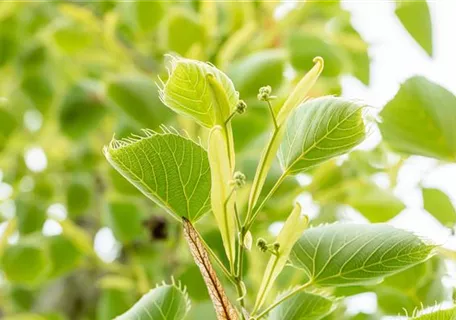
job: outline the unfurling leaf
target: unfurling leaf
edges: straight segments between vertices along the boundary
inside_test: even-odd
[[[334,224],[308,229],[297,242],[293,248],[290,257],[293,266],[304,270],[311,282],[321,286],[345,286],[377,283],[385,277],[406,269],[426,260],[430,257],[434,246],[427,244],[421,239],[413,234],[384,224],[363,225],[359,224]]]
[[[112,166],[143,193],[174,217],[180,221],[182,216],[192,221],[196,221],[204,214],[210,210],[210,203],[211,177],[207,153],[201,146],[189,139],[178,134],[165,130],[164,134],[150,131],[145,131],[146,136],[121,140],[113,140],[110,145],[104,148],[104,154]]]
[[[225,121],[234,110],[239,100],[238,95],[231,80],[222,72],[212,65],[202,62],[194,60],[179,58],[172,56],[169,78],[160,90],[160,96],[164,104],[176,112],[190,117],[203,126],[210,128],[216,125],[223,125]],[[210,77],[221,89],[222,93],[214,92],[211,88]],[[220,105],[220,100],[226,100],[224,104]],[[225,97],[218,97],[221,93]]]
[[[285,136],[279,150],[279,160],[284,171],[289,174],[296,174],[336,156],[340,155],[347,152],[364,140],[366,133],[366,126],[363,119],[363,107],[357,103],[339,98],[331,97],[322,97],[304,103],[291,115],[286,127]]]
[[[227,149],[221,128],[217,126],[210,131],[208,153],[211,172],[211,199],[212,209],[222,237],[224,247],[231,267],[235,259],[235,242],[236,232],[234,204],[233,187],[230,183],[233,177],[226,151]]]
[[[278,112],[276,118],[277,123],[279,127],[270,137],[269,141],[265,149],[263,150],[253,183],[252,189],[249,196],[248,206],[249,210],[252,210],[258,200],[270,169],[275,158],[286,129],[286,122],[291,114],[301,103],[307,99],[307,95],[316,82],[324,67],[324,60],[320,57],[316,57],[314,60],[315,65],[299,82]]]
[[[285,266],[288,260],[292,248],[307,227],[308,223],[308,216],[301,216],[301,206],[296,202],[295,207],[282,228],[276,240],[279,247],[275,254],[271,256],[265,271],[257,297],[253,312],[257,311],[263,305],[270,290],[273,286],[274,282]]]
[[[173,283],[169,285],[165,284],[157,287],[151,290],[147,293],[131,308],[123,314],[115,318],[115,320],[153,320],[157,319],[176,320],[183,320],[190,309],[190,302],[187,295],[186,290]]]
[[[277,307],[272,310],[268,320],[317,320],[321,319],[333,310],[333,299],[317,294],[303,291],[296,294],[280,303]],[[277,297],[277,300],[288,293],[286,292]]]
[[[183,218],[184,235],[186,239],[195,262],[198,266],[205,282],[216,312],[218,320],[237,320],[238,316],[236,311],[230,302],[218,277],[211,263],[207,252],[197,232],[192,225],[187,219]]]
[[[421,155],[447,161],[456,161],[456,111],[456,96],[444,88],[422,77],[412,77],[403,83],[395,97],[385,106],[380,114],[382,121],[379,125],[384,140],[396,151],[411,155]]]

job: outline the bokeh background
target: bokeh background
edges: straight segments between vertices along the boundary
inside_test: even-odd
[[[169,2],[61,1],[44,2],[2,1],[0,7],[0,318],[23,319],[111,319],[126,310],[147,290],[163,280],[169,282],[172,275],[186,285],[194,305],[189,319],[209,319],[213,312],[203,283],[181,239],[180,226],[132,187],[106,163],[101,151],[113,136],[125,137],[144,128],[158,130],[161,123],[184,129],[192,136],[201,136],[204,143],[207,133],[187,119],[173,115],[158,99],[156,84],[167,77],[165,53],[211,62],[229,75],[249,106],[247,113],[234,119],[235,138],[242,171],[252,180],[265,134],[270,125],[266,107],[256,100],[257,89],[264,85],[272,85],[279,105],[292,85],[312,66],[312,58],[317,55],[325,57],[326,69],[311,96],[334,94],[363,101],[374,107],[373,116],[396,95],[401,83],[415,75],[422,75],[456,93],[456,43],[454,39],[456,3],[450,0],[427,1],[421,9],[398,14],[398,8],[421,1],[346,1]],[[452,222],[445,224],[423,207],[423,188],[441,190],[449,211],[456,205],[456,165],[428,157],[403,155],[391,151],[374,124],[369,139],[353,152],[284,184],[261,216],[253,237],[273,238],[288,214],[294,199],[298,199],[314,224],[337,221],[384,222],[417,232],[448,249],[447,258],[456,255],[456,242]],[[376,288],[359,288],[334,294],[348,297],[328,319],[377,319],[410,314],[417,308],[451,303],[455,282],[456,270],[451,260],[437,257],[405,276],[407,285],[391,281]],[[246,271],[251,286],[258,285],[265,258],[254,249]],[[197,226],[222,256],[223,250],[212,220],[209,216]],[[277,292],[300,279],[290,270],[277,282]],[[273,171],[268,180],[271,187],[277,172]]]

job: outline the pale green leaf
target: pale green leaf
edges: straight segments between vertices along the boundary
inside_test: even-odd
[[[448,161],[456,161],[456,129],[456,98],[452,93],[437,84],[430,81],[423,77],[412,77],[403,83],[399,91],[392,100],[388,102],[380,114],[382,121],[379,125],[384,140],[395,150],[406,154],[426,156]]]
[[[456,307],[454,307],[449,309],[443,310],[439,310],[421,315],[416,317],[410,318],[412,320],[455,320],[456,318]]]
[[[290,258],[293,266],[304,270],[312,282],[321,286],[344,286],[377,283],[385,277],[406,269],[426,260],[431,254],[433,246],[426,244],[423,240],[411,233],[383,224],[364,225],[360,224],[332,224],[307,230],[294,246]]]
[[[422,190],[424,209],[434,216],[438,221],[444,225],[449,226],[453,226],[456,222],[456,211],[450,198],[445,193],[438,189],[432,188],[423,188]]]
[[[432,23],[428,3],[424,0],[407,1],[401,0],[396,0],[397,5],[395,13],[405,28],[418,44],[426,51],[429,56],[433,55]]]
[[[186,291],[174,284],[172,285],[163,285],[151,290],[147,293],[131,308],[125,313],[115,318],[117,320],[180,320],[184,319],[190,308],[190,303]]]
[[[303,103],[290,117],[287,124],[285,135],[280,147],[278,155],[283,171],[289,174],[296,174],[336,156],[340,155],[347,152],[364,140],[366,133],[366,126],[363,119],[363,107],[357,103],[339,98],[331,97],[322,97]]]
[[[301,216],[301,207],[297,202],[295,207],[289,216],[277,237],[276,241],[274,242],[280,245],[275,255],[271,255],[258,292],[253,312],[257,311],[264,303],[268,294],[277,278],[282,271],[286,264],[293,246],[308,226],[308,216]]]
[[[218,125],[211,130],[209,138],[208,156],[211,172],[211,203],[213,212],[220,231],[227,256],[231,266],[233,265],[235,258],[235,248],[236,230],[234,204],[234,197],[230,197],[233,187],[230,182],[233,178],[233,176],[226,150],[227,149],[222,130]]]
[[[268,319],[271,320],[318,320],[322,318],[333,310],[333,300],[327,297],[317,294],[303,291],[285,300],[272,310]],[[281,295],[277,298],[280,299]]]
[[[211,176],[207,153],[201,146],[186,137],[167,131],[161,134],[145,130],[147,136],[121,140],[113,140],[110,145],[104,148],[104,153],[110,164],[143,193],[173,216],[180,221],[183,216],[191,221],[195,221],[210,209]]]
[[[199,61],[174,57],[171,57],[171,65],[169,78],[160,90],[160,96],[164,104],[176,112],[190,117],[203,126],[208,127],[212,127],[216,124],[222,125],[235,108],[239,100],[238,95],[231,80],[222,72],[212,65]],[[227,105],[219,105],[219,98],[213,90],[208,78],[212,76],[214,82],[220,87],[224,95],[223,100],[226,100]]]
[[[363,181],[356,185],[349,185],[342,187],[347,193],[347,198],[342,202],[349,205],[358,211],[371,222],[377,223],[378,222],[385,222],[391,219],[405,209],[405,204],[389,190],[381,188],[374,183]]]

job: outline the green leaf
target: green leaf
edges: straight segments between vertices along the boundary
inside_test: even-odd
[[[190,302],[184,289],[180,288],[174,284],[172,285],[163,285],[151,290],[147,293],[130,309],[125,313],[114,319],[117,320],[129,320],[133,319],[140,320],[152,320],[156,319],[171,320],[179,320],[184,319],[190,308]]]
[[[313,293],[302,291],[285,300],[272,310],[268,319],[271,320],[317,320],[321,319],[326,315],[333,311],[333,300],[324,296]],[[280,299],[282,295],[281,295],[276,299]]]
[[[16,207],[17,227],[21,235],[30,234],[37,231],[41,232],[42,228],[47,217],[46,210],[42,203],[39,202],[24,196],[20,196],[16,201]]]
[[[91,177],[83,175],[73,180],[69,185],[66,191],[66,200],[67,210],[70,217],[75,218],[84,214],[88,211],[92,203],[93,199],[93,186],[90,181]]]
[[[420,155],[450,161],[456,161],[456,133],[454,129],[456,125],[456,97],[449,91],[423,77],[412,77],[402,84],[399,91],[392,100],[388,102],[380,114],[382,121],[379,125],[384,140],[396,151],[412,155]]]
[[[351,185],[346,186],[348,197],[343,202],[349,205],[358,211],[370,221],[375,223],[380,222],[385,222],[391,219],[405,209],[404,203],[399,199],[389,190],[378,187],[375,183],[362,181],[355,186]]]
[[[293,266],[304,270],[313,283],[322,286],[344,286],[377,283],[386,277],[406,269],[426,260],[431,254],[434,247],[425,243],[422,239],[408,232],[383,224],[362,225],[358,224],[333,224],[306,230],[293,248],[290,258]]]
[[[451,290],[442,284],[442,278],[447,272],[445,265],[445,261],[437,256],[423,263],[419,264],[385,279],[381,284],[371,288],[377,295],[377,299],[379,307],[384,314],[396,315],[407,313],[411,314],[415,309],[431,306],[451,298]]]
[[[10,246],[6,248],[1,258],[1,264],[2,270],[9,281],[26,286],[36,286],[43,282],[51,269],[50,258],[47,246],[45,245],[44,241],[40,241],[40,236],[32,239],[30,238],[21,240],[19,243]]]
[[[111,320],[125,312],[133,305],[132,292],[124,291],[116,289],[106,289],[101,292],[100,298],[97,303],[97,320]]]
[[[16,130],[17,126],[17,122],[15,118],[9,110],[0,106],[0,153],[6,145],[8,139],[13,133]]]
[[[60,113],[59,117],[61,130],[66,135],[73,139],[78,139],[84,137],[93,129],[100,125],[100,122],[106,112],[106,108],[99,84],[92,81],[83,81],[70,88],[64,97],[60,107]]]
[[[410,1],[396,0],[397,5],[395,13],[405,28],[418,44],[426,51],[429,56],[433,56],[432,22],[427,1],[423,0]]]
[[[138,24],[142,31],[147,32],[153,31],[158,25],[161,20],[166,13],[165,9],[164,2],[154,1],[138,1],[131,4],[135,10],[136,20]]]
[[[182,7],[175,7],[171,10],[169,10],[164,28],[159,32],[163,46],[169,51],[177,53],[183,56],[196,44],[201,44],[205,37],[205,31],[203,26],[199,21],[198,16],[193,10],[187,10]]]
[[[444,310],[439,310],[421,315],[420,316],[409,318],[412,320],[455,320],[456,318],[456,307],[452,307],[452,308]]]
[[[337,47],[320,37],[308,33],[298,32],[293,32],[288,41],[288,48],[290,56],[290,61],[293,67],[300,71],[309,71],[313,66],[313,57],[320,56],[325,60],[325,67],[322,72],[322,76],[334,77],[339,75],[342,71],[343,61],[341,57],[341,53]]]
[[[122,201],[111,201],[108,205],[106,216],[106,223],[109,228],[111,228],[116,239],[123,243],[128,243],[141,238],[144,234],[144,229],[142,225],[143,216],[140,210],[136,204],[132,202]]]
[[[160,92],[161,99],[167,106],[176,112],[190,117],[203,126],[210,128],[217,124],[223,125],[225,121],[234,110],[238,102],[238,95],[231,80],[222,72],[215,67],[209,64],[194,60],[172,57],[171,62],[170,75]],[[208,79],[212,74],[213,80],[220,88],[226,97],[218,97],[212,88],[212,85]],[[220,105],[219,99],[226,99],[228,106]]]
[[[50,257],[52,261],[52,269],[50,275],[52,277],[58,277],[67,273],[77,268],[81,264],[83,256],[76,246],[68,239],[62,235],[58,235],[46,238],[49,247]]]
[[[439,222],[446,226],[453,226],[456,222],[456,210],[450,198],[445,193],[438,189],[432,188],[423,188],[422,191],[424,205],[424,209],[434,216]]]
[[[140,76],[125,76],[114,79],[108,83],[107,90],[107,95],[109,99],[133,121],[143,127],[151,129],[158,128],[162,123],[166,123],[170,118],[172,113],[160,100],[157,87],[152,79]],[[156,3],[158,2],[145,2],[141,1],[136,3]]]
[[[280,163],[284,171],[289,174],[296,174],[336,156],[340,155],[347,152],[364,140],[366,133],[366,127],[362,116],[363,106],[351,101],[333,97],[321,97],[304,103],[291,115],[286,128],[285,135],[280,147],[278,154]]]
[[[257,311],[264,303],[268,294],[277,278],[285,266],[289,258],[290,253],[294,245],[308,225],[309,220],[307,216],[301,216],[301,207],[297,202],[293,210],[287,219],[276,239],[275,243],[278,243],[280,246],[275,255],[271,255],[259,289],[253,312]]]
[[[21,85],[22,89],[33,102],[35,106],[42,114],[46,114],[50,108],[53,101],[53,94],[55,90],[54,86],[49,78],[49,75],[45,73],[45,71],[35,72],[27,72],[22,80]]]
[[[53,35],[54,41],[57,46],[63,53],[70,54],[74,54],[78,53],[83,50],[92,45],[93,41],[93,34],[86,29],[88,28],[80,27],[84,25],[71,24],[67,24],[58,28]]]
[[[181,217],[185,217],[191,221],[196,221],[205,213],[210,210],[210,199],[211,177],[207,153],[201,146],[189,139],[169,131],[162,133],[157,133],[145,130],[145,137],[132,138],[121,140],[113,140],[110,145],[104,148],[104,153],[107,159],[113,167],[148,197],[181,222]]]
[[[285,67],[285,53],[280,50],[266,50],[252,54],[238,61],[230,66],[228,74],[234,83],[241,96],[243,99],[252,98],[256,98],[259,90],[262,86],[270,85],[274,91],[278,91],[284,79],[283,75]]]

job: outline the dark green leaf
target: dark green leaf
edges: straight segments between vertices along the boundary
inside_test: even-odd
[[[129,243],[144,236],[144,229],[142,225],[143,216],[138,206],[134,202],[118,201],[111,201],[108,205],[106,215],[106,222],[108,227],[111,228],[116,239],[123,243]]]
[[[60,109],[60,125],[62,132],[71,138],[76,139],[84,137],[93,129],[99,126],[101,120],[106,112],[106,107],[104,102],[104,98],[100,92],[101,88],[98,84],[91,81],[85,81],[75,85],[68,90],[63,99]]]

